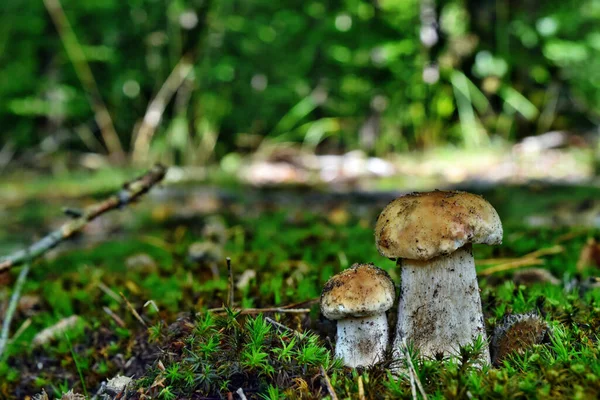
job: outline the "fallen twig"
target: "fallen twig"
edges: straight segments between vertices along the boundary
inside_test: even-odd
[[[295,335],[296,337],[301,338],[302,334],[301,333],[278,322],[269,317],[265,317],[265,321],[271,324],[277,328],[278,328],[291,333]]]
[[[113,299],[118,303],[122,303],[122,299],[111,289],[101,281],[99,281],[97,285],[103,292]]]
[[[166,167],[158,164],[144,175],[137,179],[125,184],[119,192],[103,201],[86,207],[82,212],[81,217],[71,220],[32,245],[27,249],[15,252],[11,255],[0,258],[0,273],[22,264],[28,259],[34,260],[42,255],[63,241],[71,237],[76,233],[80,232],[90,221],[107,212],[124,206],[134,201],[139,197],[147,192],[154,186],[162,180],[166,172]]]
[[[532,259],[547,255],[551,255],[560,253],[564,251],[564,247],[559,245],[555,245],[550,247],[539,249],[532,252],[526,254],[520,257],[512,258],[501,258],[491,259],[477,260],[476,263],[479,266],[484,266],[491,265],[502,264],[519,261],[525,259]]]
[[[105,306],[103,308],[104,312],[112,318],[121,328],[125,328],[126,326],[125,322],[115,313],[109,308]]]
[[[122,292],[119,293],[119,294],[125,302],[127,306],[127,307],[133,315],[143,326],[147,328],[147,324],[146,323],[135,309],[128,300]]]
[[[338,400],[338,398],[334,389],[325,370],[322,365],[320,367],[320,371],[325,381],[326,386],[329,394],[332,400]]]
[[[78,315],[74,315],[63,319],[51,326],[46,328],[37,334],[35,336],[32,342],[35,346],[40,346],[45,344],[56,338],[63,333],[77,325],[81,319]]]
[[[509,262],[497,265],[478,272],[478,276],[486,276],[490,275],[494,273],[506,271],[515,269],[526,266],[539,265],[543,265],[544,261],[536,258],[522,258],[524,259],[519,259]]]
[[[234,312],[238,312],[241,315],[255,314],[266,313],[306,313],[310,312],[310,309],[306,308],[295,309],[291,308],[279,307],[281,308],[249,308],[245,309],[235,308],[230,309]],[[221,313],[225,313],[226,309],[225,307],[221,307],[217,308],[213,308],[208,310],[210,312]]]
[[[2,332],[0,336],[0,359],[1,359],[8,341],[9,334],[11,322],[19,300],[20,294],[25,282],[30,269],[30,264],[28,263],[21,271],[15,284],[8,307],[3,323],[2,328]]]

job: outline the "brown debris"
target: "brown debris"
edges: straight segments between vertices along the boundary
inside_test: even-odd
[[[577,269],[580,273],[587,266],[593,266],[600,269],[600,244],[593,238],[589,238],[587,242],[583,247],[580,254],[577,264]]]
[[[528,286],[537,283],[549,283],[553,285],[558,285],[562,282],[549,271],[543,268],[527,268],[514,273],[513,278],[515,285],[524,285]]]

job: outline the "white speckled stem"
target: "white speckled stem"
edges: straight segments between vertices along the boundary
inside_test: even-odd
[[[472,343],[479,335],[486,339],[485,327],[475,267],[471,246],[467,245],[446,256],[442,256],[426,261],[421,261],[404,259],[398,262],[402,269],[401,275],[402,279],[398,315],[398,321],[394,343],[394,358],[403,358],[402,345],[403,338],[420,350],[422,356],[433,357],[437,354],[456,355],[460,346]],[[481,363],[490,364],[489,350],[487,344],[481,357]]]
[[[345,365],[350,367],[369,366],[374,364],[382,360],[389,340],[388,322],[385,313],[376,316],[359,318],[351,318],[337,321],[336,357],[343,359]]]

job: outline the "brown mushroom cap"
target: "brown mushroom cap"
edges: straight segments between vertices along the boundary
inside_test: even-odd
[[[394,284],[388,273],[372,264],[354,264],[351,268],[347,269],[332,277],[325,285],[321,297],[321,311],[326,318],[333,320],[348,318],[364,317],[376,315],[386,311],[393,305],[395,297]]]
[[[457,191],[435,191],[431,192],[407,194],[396,199],[386,206],[378,218],[375,230],[376,245],[380,254],[389,258],[403,258],[419,260],[427,260],[434,257],[451,253],[468,243],[501,244],[503,231],[500,219],[495,209],[482,197],[474,194]]]

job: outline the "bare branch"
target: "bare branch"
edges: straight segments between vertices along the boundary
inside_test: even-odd
[[[158,164],[144,175],[137,179],[125,184],[119,192],[101,202],[90,205],[83,210],[81,216],[64,224],[58,229],[50,233],[37,242],[33,244],[27,249],[19,251],[5,257],[0,258],[0,273],[22,264],[28,259],[33,260],[39,257],[65,240],[71,237],[82,230],[88,223],[106,212],[128,205],[147,192],[164,178],[166,171],[166,167]]]
[[[338,398],[334,389],[331,383],[326,371],[322,365],[320,367],[320,371],[325,381],[326,386],[329,394],[332,400],[338,400]]]

